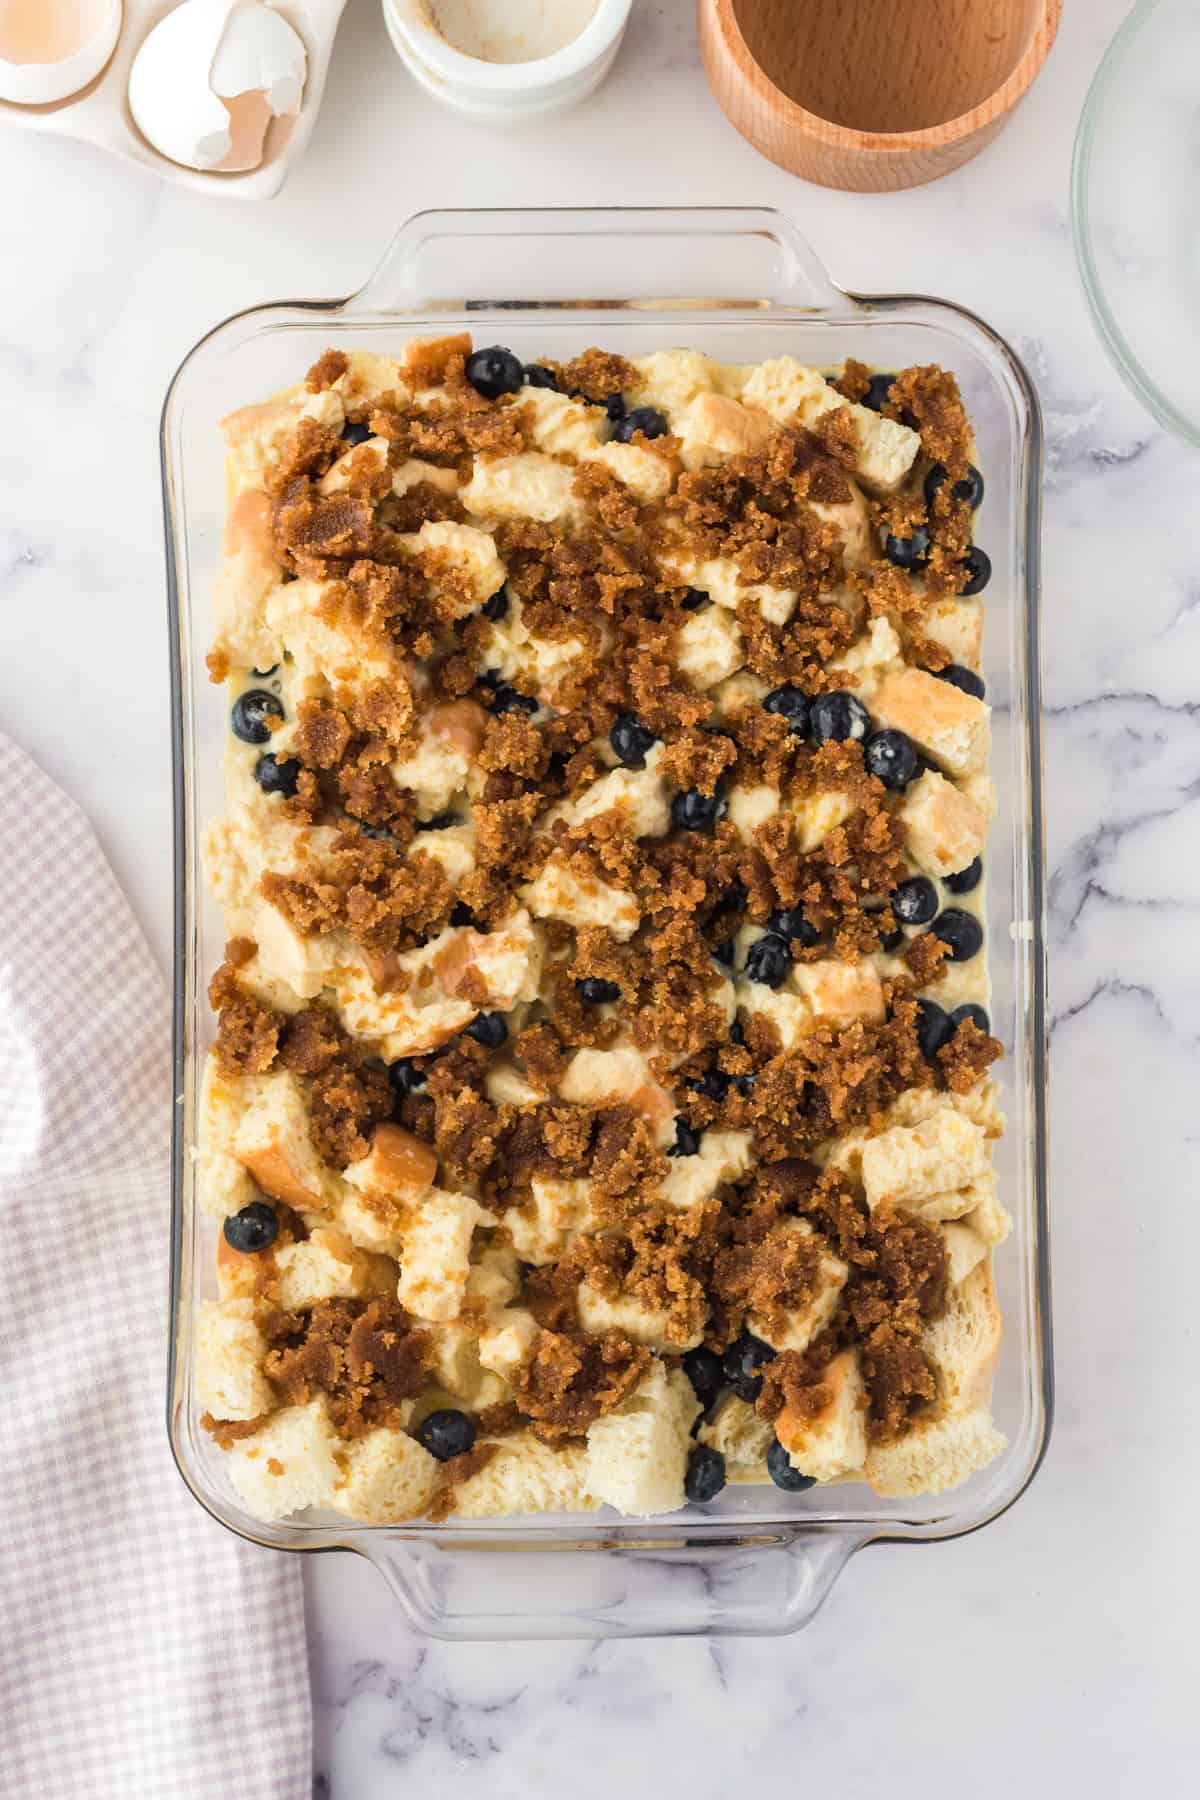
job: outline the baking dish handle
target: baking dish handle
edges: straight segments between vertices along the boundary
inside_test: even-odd
[[[432,210],[414,215],[397,233],[373,276],[341,309],[349,316],[376,319],[399,313],[484,311],[499,307],[584,310],[624,303],[651,308],[665,303],[770,308],[773,304],[818,313],[847,308],[848,297],[832,282],[809,243],[783,215],[771,208],[668,208]]]
[[[582,1544],[441,1549],[434,1544],[373,1533],[355,1546],[379,1567],[413,1624],[432,1637],[467,1640],[628,1638],[685,1635],[778,1635],[798,1631],[813,1619],[851,1555],[868,1540],[867,1535],[816,1529],[786,1536],[757,1532],[753,1542],[712,1541],[693,1536],[681,1544],[626,1546]]]

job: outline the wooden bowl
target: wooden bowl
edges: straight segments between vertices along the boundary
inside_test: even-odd
[[[784,168],[822,186],[859,191],[891,190],[926,183],[965,163],[996,135],[1041,69],[1057,33],[1062,0],[698,0],[699,37],[707,76],[717,101],[738,130],[761,152]]]

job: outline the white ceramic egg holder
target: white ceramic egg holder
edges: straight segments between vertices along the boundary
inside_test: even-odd
[[[89,142],[195,190],[221,193],[243,199],[267,199],[280,191],[291,163],[305,147],[319,110],[334,40],[346,0],[282,0],[274,7],[302,37],[307,51],[307,74],[298,114],[270,121],[260,166],[238,174],[194,170],[175,163],[160,154],[141,134],[131,116],[127,98],[129,72],[136,53],[152,27],[178,4],[178,0],[124,0],[124,18],[116,48],[106,66],[80,93],[50,104],[22,105],[0,100],[0,125],[10,124]]]

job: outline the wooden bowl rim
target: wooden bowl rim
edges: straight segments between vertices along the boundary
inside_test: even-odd
[[[726,48],[742,76],[751,83],[768,106],[806,136],[818,138],[825,144],[853,151],[903,154],[965,140],[1013,108],[1032,84],[1052,49],[1061,19],[1062,0],[1041,0],[1041,16],[1034,24],[1027,49],[1005,82],[976,107],[947,121],[912,132],[871,132],[840,125],[811,112],[778,89],[752,55],[734,13],[734,0],[708,0]]]

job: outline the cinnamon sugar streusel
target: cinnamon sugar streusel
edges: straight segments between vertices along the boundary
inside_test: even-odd
[[[218,1023],[200,1107],[199,1197],[223,1221],[218,1298],[200,1308],[198,1381],[205,1418],[245,1504],[267,1517],[318,1504],[374,1521],[556,1509],[670,1510],[693,1495],[693,1430],[734,1481],[767,1480],[763,1432],[794,1471],[818,1481],[864,1479],[881,1492],[939,1491],[998,1452],[986,1394],[1000,1331],[989,1261],[1008,1228],[988,1150],[997,1132],[979,864],[992,806],[973,537],[981,480],[955,378],[937,367],[875,375],[852,359],[830,379],[786,356],[738,370],[681,350],[630,360],[601,348],[533,366],[455,333],[410,344],[399,358],[330,349],[292,391],[229,419],[230,523],[210,669],[231,688],[226,810],[207,835],[206,862],[230,940],[209,992]]]

